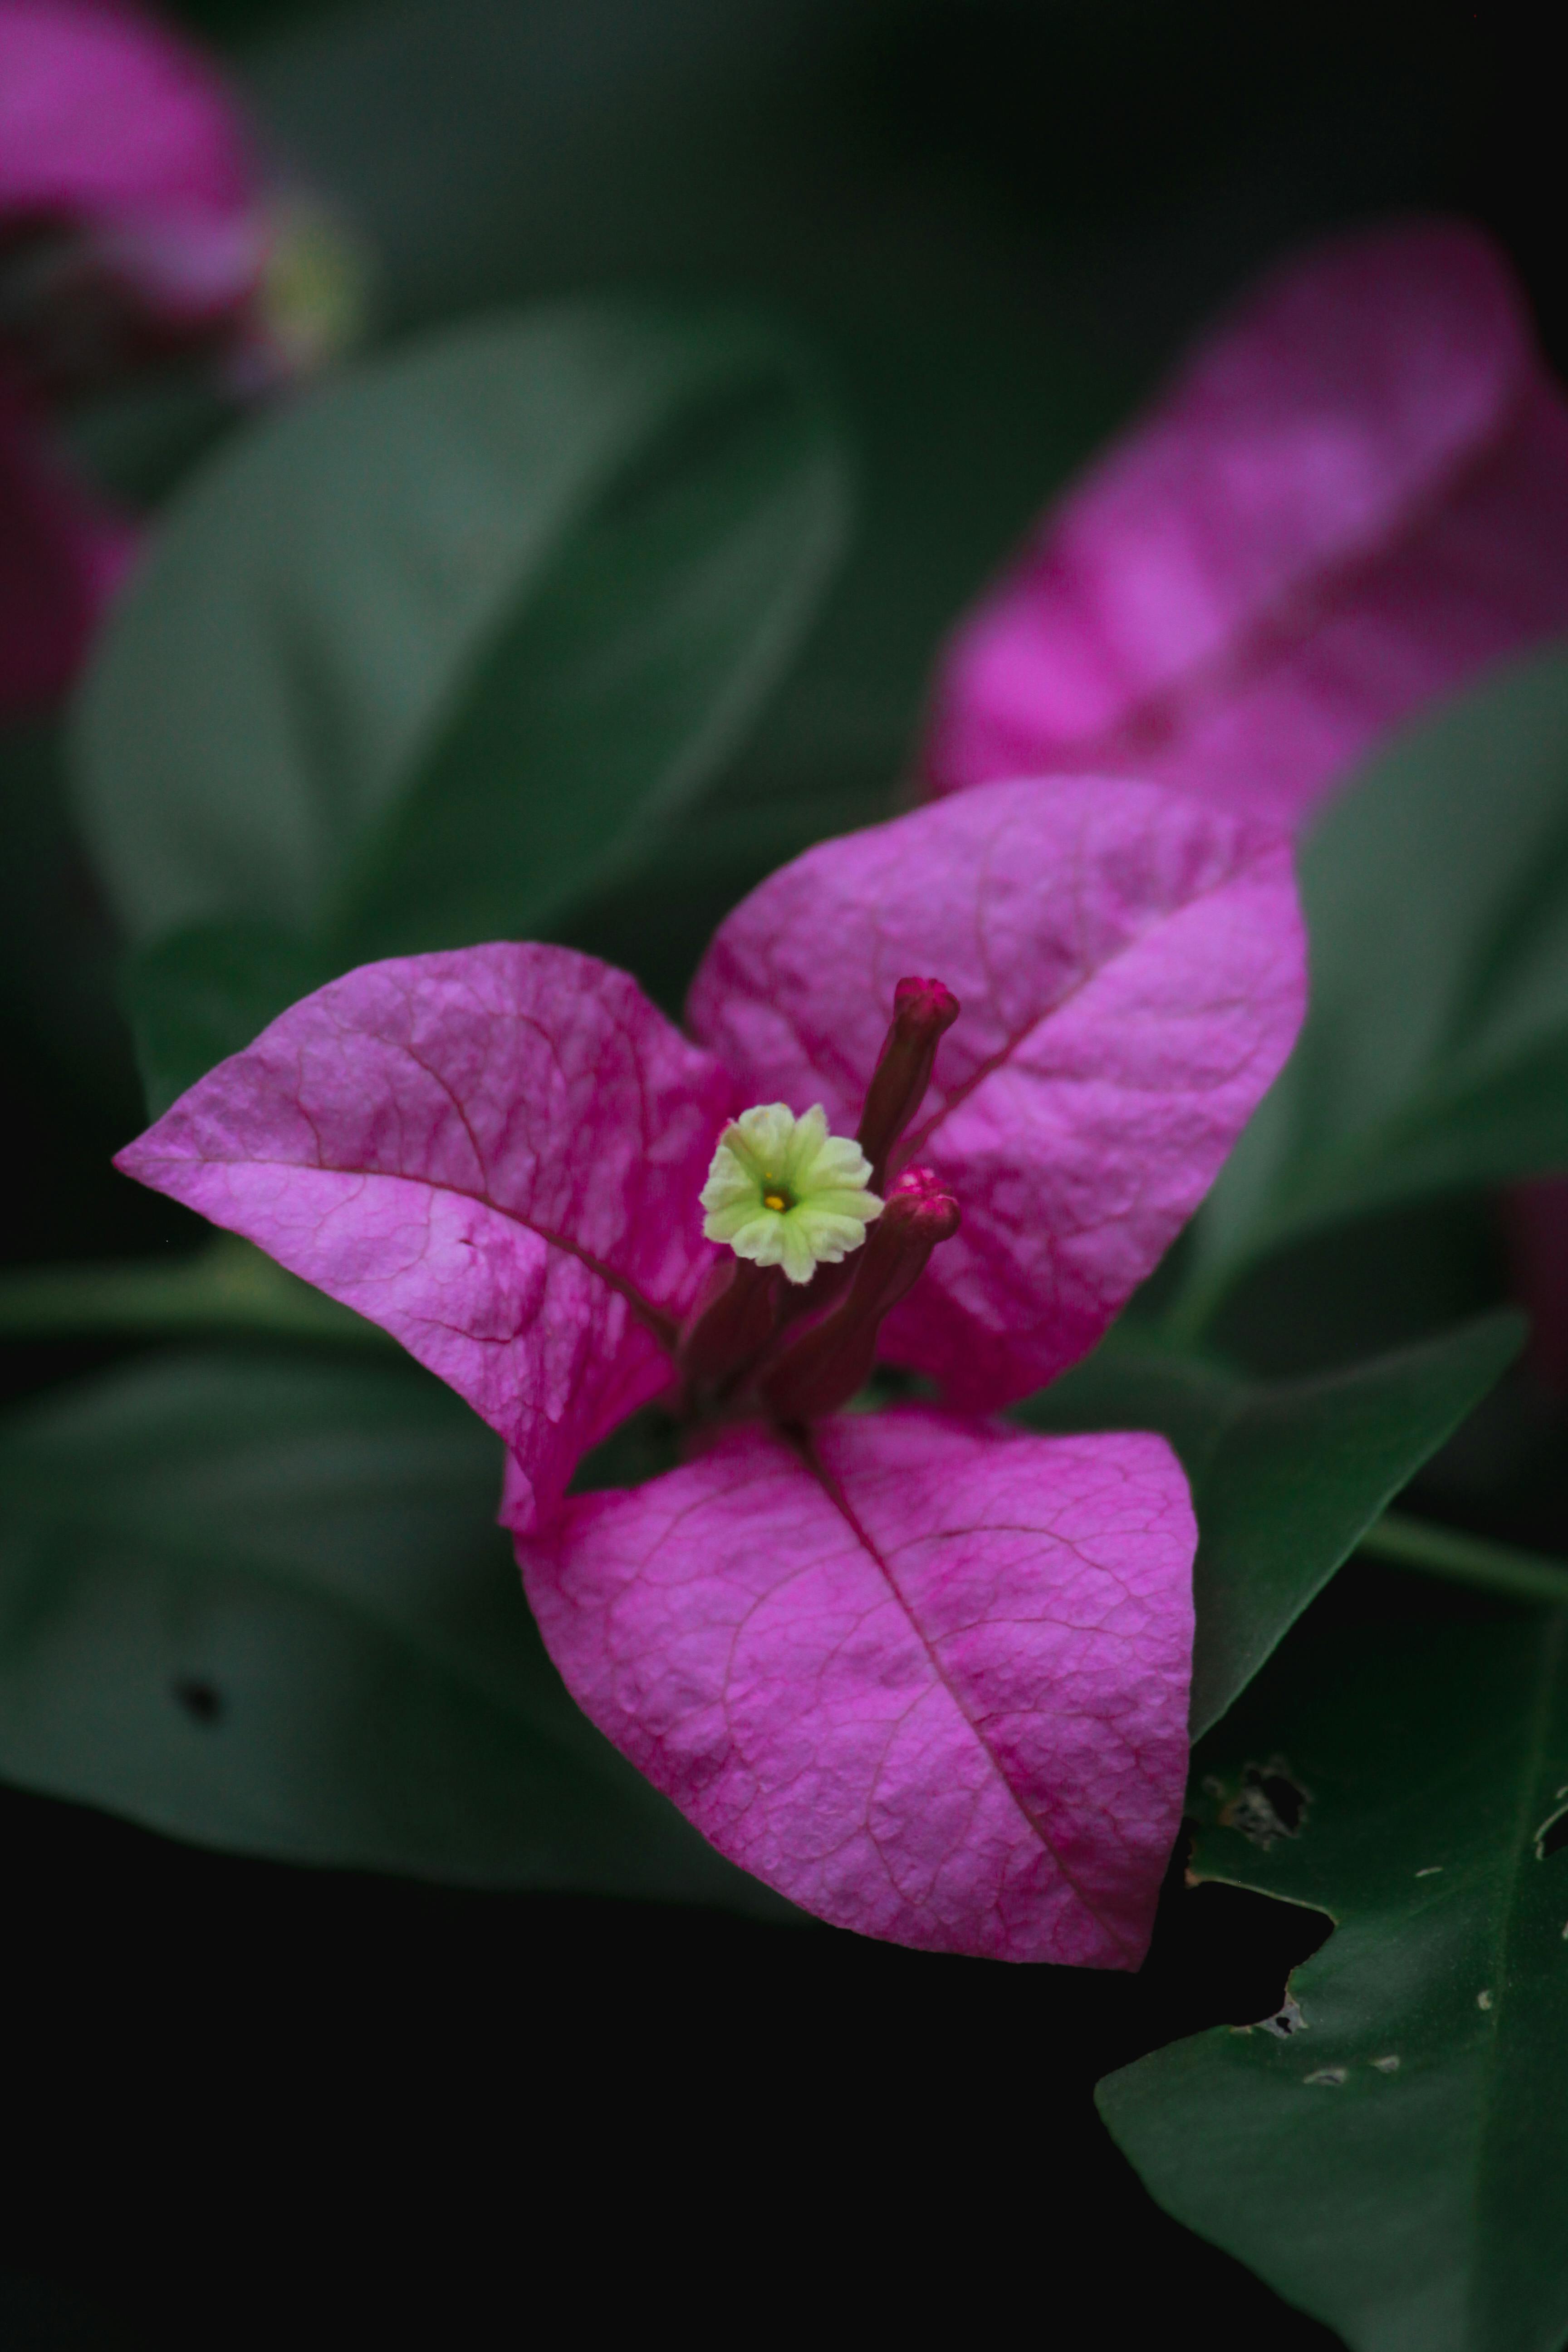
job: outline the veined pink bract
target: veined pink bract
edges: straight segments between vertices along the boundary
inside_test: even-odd
[[[1568,402],[1537,351],[1521,292],[1502,256],[1474,228],[1419,220],[1340,237],[1277,268],[1196,351],[1148,415],[1047,515],[1018,561],[961,622],[937,670],[922,763],[927,789],[942,794],[1005,775],[1103,769],[1167,782],[1215,803],[1294,824],[1309,817],[1400,724],[1495,664],[1568,629]],[[1506,1208],[1518,1295],[1534,1319],[1533,1361],[1549,1386],[1568,1389],[1568,1180],[1552,1175],[1514,1189]]]

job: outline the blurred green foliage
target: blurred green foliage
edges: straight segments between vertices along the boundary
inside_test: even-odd
[[[726,312],[605,302],[569,305],[444,333],[364,367],[247,433],[174,500],[149,559],[107,628],[79,704],[74,761],[83,835],[136,950],[127,994],[155,1108],[314,985],[376,955],[548,932],[634,866],[720,767],[797,647],[847,534],[848,483],[832,422],[799,353],[768,326]]]

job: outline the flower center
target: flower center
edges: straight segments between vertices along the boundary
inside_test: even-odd
[[[869,1190],[871,1166],[857,1141],[829,1134],[824,1108],[818,1104],[798,1118],[783,1103],[752,1107],[727,1128],[720,1139],[700,1197],[707,1239],[729,1244],[738,1256],[762,1266],[780,1266],[792,1285],[807,1284],[819,1265],[837,1265],[864,1242],[868,1226],[882,1213],[882,1201]]]
[[[920,1277],[933,1250],[959,1229],[960,1207],[932,1169],[909,1165],[888,1185],[891,1157],[923,1102],[942,1037],[959,1014],[958,1000],[938,979],[905,978],[894,989],[893,1017],[869,1083],[856,1139],[830,1135],[821,1104],[797,1118],[784,1103],[754,1105],[722,1131],[700,1195],[706,1239],[729,1244],[739,1263],[714,1264],[681,1330],[677,1355],[692,1410],[731,1410],[746,1392],[782,1425],[795,1427],[840,1408],[861,1388],[874,1362],[880,1323]]]

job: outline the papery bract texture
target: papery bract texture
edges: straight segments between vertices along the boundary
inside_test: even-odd
[[[901,1160],[926,1162],[962,1204],[963,1223],[884,1328],[884,1353],[941,1381],[950,1402],[986,1412],[1034,1391],[1090,1347],[1195,1207],[1293,1043],[1304,1006],[1304,946],[1287,841],[1274,831],[1152,786],[1099,778],[995,784],[813,850],[762,885],[721,926],[692,987],[689,1024],[752,1093],[826,1104],[831,1127],[851,1132],[901,976],[933,971],[958,995],[963,1012],[940,1045],[926,1107],[900,1147]]]
[[[816,1429],[811,1458],[757,1425],[731,1430],[698,1460],[637,1490],[572,1498],[549,1529],[518,1545],[526,1588],[550,1652],[584,1710],[720,1850],[806,1909],[837,1925],[929,1949],[1090,1966],[1135,1967],[1143,1956],[1183,1800],[1195,1528],[1184,1475],[1163,1439],[1133,1434],[1044,1439],[912,1412],[836,1418]]]
[[[1337,240],[1283,268],[1199,350],[1162,402],[1050,515],[1022,559],[961,626],[937,674],[924,763],[929,788],[939,793],[1022,772],[1131,772],[1292,824],[1346,776],[1391,726],[1498,659],[1568,626],[1568,407],[1536,352],[1519,289],[1500,253],[1475,230],[1441,223],[1409,223]]]
[[[0,218],[15,223],[65,223],[89,232],[104,261],[133,284],[147,307],[171,318],[197,318],[222,311],[241,299],[255,278],[262,257],[247,145],[237,109],[218,76],[184,44],[131,5],[96,0],[0,0]]]
[[[47,704],[63,693],[76,672],[94,626],[132,557],[136,541],[132,529],[71,476],[58,455],[32,403],[0,374],[0,714],[8,715]]]
[[[307,998],[271,1024],[249,1049],[217,1066],[116,1160],[121,1169],[258,1244],[288,1268],[384,1327],[473,1405],[509,1442],[532,1508],[550,1510],[584,1450],[668,1381],[669,1358],[657,1333],[672,1330],[714,1255],[702,1239],[699,1195],[718,1132],[737,1105],[726,1073],[684,1040],[626,976],[574,951],[543,945],[500,945],[370,964]]]

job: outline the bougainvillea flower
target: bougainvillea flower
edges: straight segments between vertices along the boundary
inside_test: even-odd
[[[1334,240],[1272,274],[1193,356],[1152,409],[1045,520],[1021,559],[955,633],[936,679],[923,765],[929,789],[946,793],[1000,776],[1053,772],[1131,773],[1292,824],[1343,780],[1393,727],[1493,663],[1568,626],[1568,407],[1538,353],[1521,292],[1500,254],[1472,228],[1414,222]]]
[[[560,947],[507,944],[373,964],[307,998],[197,1085],[119,1160],[126,1171],[194,1206],[389,1329],[501,1432],[510,1452],[504,1508],[546,1644],[584,1710],[721,1851],[826,1919],[929,1948],[1122,1967],[1140,1960],[1182,1801],[1194,1528],[1183,1475],[1162,1438],[1125,1433],[1047,1440],[983,1417],[1030,1392],[1093,1342],[1199,1200],[1294,1038],[1303,1002],[1303,954],[1288,845],[1273,830],[1135,782],[1001,783],[812,851],[763,885],[721,926],[692,989],[685,1037],[620,972]],[[816,1268],[806,1282],[705,1237],[702,1196],[740,1128],[759,1164],[736,1163],[781,1217],[826,1168],[829,1192],[877,1190],[879,1213],[804,1229]],[[657,1398],[685,1424],[683,1465],[636,1489],[564,1495],[574,1465],[624,1415]],[[939,1384],[944,1404],[840,1412],[877,1351]]]

